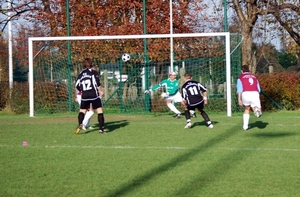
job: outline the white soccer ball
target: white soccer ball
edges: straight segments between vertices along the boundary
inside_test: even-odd
[[[169,95],[165,92],[162,92],[161,95],[162,98],[164,98],[168,96]]]
[[[130,60],[130,55],[126,53],[122,55],[122,61],[126,62]]]

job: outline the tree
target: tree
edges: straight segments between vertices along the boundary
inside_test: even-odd
[[[8,81],[8,56],[7,41],[5,40],[1,37],[0,38],[0,82],[4,81]]]
[[[233,0],[228,2],[234,9],[238,17],[241,28],[241,33],[243,37],[242,49],[243,53],[242,58],[242,63],[245,64],[251,65],[251,70],[255,70],[255,66],[252,62],[253,55],[251,49],[253,38],[253,32],[254,28],[258,27],[257,23],[259,18],[268,16],[267,19],[267,24],[273,24],[274,28],[282,27],[288,32],[298,45],[300,45],[299,28],[299,22],[298,18],[300,13],[299,6],[299,1],[293,0],[276,0],[272,1],[268,0],[243,0],[241,1],[237,0]],[[266,26],[259,27],[265,31],[266,31]],[[279,22],[279,26],[275,24]],[[300,59],[299,64],[300,66]]]
[[[296,56],[297,58],[297,65],[298,69],[296,70],[300,70],[300,27],[299,23],[300,9],[300,5],[299,1],[289,1],[289,3],[279,3],[276,1],[272,2],[271,1],[270,4],[272,10],[271,12],[272,14],[275,18],[282,28],[286,30],[290,36],[294,41],[296,45],[293,44],[289,45],[288,52]]]
[[[141,1],[131,0],[126,1],[120,0],[94,0],[90,1],[74,0],[69,0],[69,6],[71,30],[71,36],[116,35],[143,34],[143,5]],[[22,18],[39,25],[44,28],[40,33],[49,36],[65,36],[67,31],[66,4],[66,0],[43,0],[39,1],[13,1],[11,10],[1,8],[5,14],[9,11],[13,13],[12,20],[22,17]],[[205,4],[200,0],[196,2],[191,0],[186,1],[178,0],[173,0],[173,33],[182,33],[199,32],[199,13],[205,8]],[[146,12],[147,34],[165,34],[170,32],[170,28],[169,1],[152,0],[146,2]],[[169,41],[166,39],[159,43],[149,43],[149,55],[152,59],[163,60],[169,58],[169,54],[164,46],[169,45]],[[72,52],[75,53],[85,51],[87,55],[95,57],[100,53],[97,48],[100,44],[105,45],[105,43],[80,43],[72,42]],[[104,48],[111,53],[105,56],[115,57],[121,52],[111,48]],[[123,46],[124,50],[131,51],[137,47],[134,43],[130,45]],[[4,29],[7,20],[0,20],[0,24]],[[158,50],[168,55],[162,56],[157,56]],[[71,57],[75,60],[82,58],[75,55]],[[209,20],[204,17],[203,21]],[[116,43],[114,44],[122,45],[122,43]]]
[[[76,0],[69,0],[69,6],[71,30],[71,36],[113,35],[143,34],[143,5],[141,1],[131,0],[126,1],[120,0],[94,0],[90,1]],[[51,0],[31,1],[29,2],[25,1],[12,1],[14,2],[11,10],[6,10],[14,13],[14,19],[22,17],[41,30],[33,36],[66,36],[67,32],[66,4],[66,0]],[[173,0],[173,33],[180,33],[221,31],[221,21],[224,19],[216,12],[220,12],[220,5],[213,2],[213,10],[211,4],[207,4],[208,1],[199,0],[197,1],[189,0],[185,1],[179,0]],[[169,1],[151,0],[146,2],[146,12],[147,34],[165,34],[170,32],[170,24]],[[121,53],[119,49],[113,47],[113,44],[108,45],[107,41],[89,42],[85,42],[71,41],[72,61],[82,60],[82,51],[84,51],[85,55],[100,59],[103,62],[117,57]],[[161,41],[148,40],[148,55],[155,61],[165,61],[169,60],[169,49],[164,46],[169,46],[169,40],[165,39]],[[179,58],[184,58],[192,56],[197,57],[205,48],[201,42],[196,43],[187,39],[179,45],[175,44],[176,50],[186,49],[186,53]],[[125,44],[120,41],[115,41],[114,45],[122,46],[123,50],[132,52],[141,51],[142,45],[138,46],[134,41],[129,44]],[[66,58],[66,42],[56,42],[51,47],[60,49],[62,56]],[[45,42],[35,42],[37,50],[43,46]],[[216,13],[210,14],[211,9]],[[217,48],[217,46],[211,46],[211,48]],[[25,35],[23,38],[28,39]],[[101,50],[98,46],[102,46]]]
[[[257,4],[261,1],[250,1],[246,0],[242,1],[236,0],[231,1],[233,2],[229,2],[234,9],[238,17],[241,28],[241,33],[243,37],[242,50],[242,64],[247,64],[251,66],[251,71],[255,70],[253,67],[257,66],[252,64],[252,46],[253,38],[252,33],[259,16],[259,4]]]
[[[293,54],[289,53],[281,53],[278,55],[279,61],[279,63],[285,68],[286,68],[297,65],[297,59]]]
[[[27,20],[29,21],[32,19],[28,13],[33,12],[31,11],[36,10],[37,3],[34,1],[29,1],[23,0],[25,1],[10,0],[11,6],[11,8],[9,8],[8,3],[10,3],[6,0],[0,0],[0,36],[2,36],[4,31],[7,26],[9,21],[16,21],[20,19],[21,17],[23,20]]]

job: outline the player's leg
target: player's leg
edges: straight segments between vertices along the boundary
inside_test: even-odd
[[[85,110],[84,109],[80,109],[78,116],[78,121],[79,125],[83,125],[82,124],[85,114]]]
[[[250,96],[251,96],[251,101],[252,99],[251,106],[255,116],[257,117],[261,117],[262,114],[261,105],[259,94],[258,92],[252,92]]]
[[[98,118],[99,128],[99,132],[100,134],[104,134],[106,133],[104,125],[104,116],[102,107],[98,108],[97,107]]]
[[[244,107],[243,120],[243,130],[247,130],[249,128],[248,124],[249,126],[250,117],[251,103],[252,101],[251,92],[243,92],[242,95],[242,102]]]
[[[183,100],[180,93],[178,91],[175,95],[167,97],[166,99],[166,103],[170,110],[174,112],[177,115],[173,116],[176,118],[180,118],[181,116],[181,112],[175,107],[174,103],[182,103],[183,101]]]
[[[185,129],[190,128],[191,128],[192,124],[190,116],[190,109],[187,105],[185,108],[185,113],[186,123],[187,123],[185,127],[184,126]]]
[[[206,112],[204,110],[204,104],[203,102],[197,106],[197,108],[201,115],[205,121],[207,125],[209,128],[213,128],[213,124],[210,119]]]
[[[104,121],[104,117],[102,105],[102,102],[100,98],[96,99],[96,100],[92,102],[92,105],[93,109],[97,109],[97,115],[98,113],[97,117],[99,125],[99,132],[100,134],[104,134],[106,133],[104,123],[105,123]]]
[[[83,122],[83,129],[87,128],[92,129],[92,127],[90,125],[90,120],[92,116],[94,113],[92,106],[91,106],[87,112],[86,112]]]
[[[84,118],[82,122],[82,129],[85,130],[87,129],[85,128],[89,128],[92,129],[92,127],[90,127],[90,120],[92,116],[94,113],[93,109],[91,105],[91,103],[89,108],[90,109],[86,112]],[[81,95],[79,91],[76,96],[76,100],[79,104],[80,107],[81,104]]]
[[[86,111],[86,109],[80,109],[78,116],[78,126],[75,131],[75,134],[79,134],[79,133],[83,126],[82,124]],[[81,106],[83,103],[82,101]]]
[[[173,117],[180,118],[181,117],[181,113],[175,106],[173,102],[173,100],[167,98],[166,100],[166,104],[171,111],[175,113],[175,116]]]
[[[243,130],[247,130],[249,127],[248,128],[250,117],[250,113],[251,107],[249,106],[244,106],[243,122]]]

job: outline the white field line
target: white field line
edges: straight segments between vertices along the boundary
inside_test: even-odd
[[[68,149],[150,149],[171,150],[205,150],[203,149],[212,150],[218,150],[239,151],[275,151],[296,152],[300,152],[300,149],[282,148],[250,148],[252,147],[244,148],[227,147],[215,148],[202,148],[182,147],[162,147],[148,146],[144,147],[128,146],[72,146],[56,145],[36,146],[30,146],[32,145],[25,146],[19,145],[21,146],[16,146],[0,144],[0,148],[18,148],[22,147],[27,148],[36,148],[57,149],[63,148]]]

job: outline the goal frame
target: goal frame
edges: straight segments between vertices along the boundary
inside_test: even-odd
[[[34,118],[34,85],[33,62],[33,41],[52,41],[59,40],[63,41],[82,40],[99,40],[110,39],[108,40],[117,39],[136,39],[159,38],[167,38],[174,39],[172,38],[195,37],[210,37],[225,36],[225,50],[226,72],[226,86],[227,108],[227,116],[232,116],[231,104],[232,100],[231,95],[231,60],[230,55],[231,57],[230,50],[230,32],[215,32],[213,33],[193,33],[171,34],[155,34],[133,35],[127,35],[105,36],[77,36],[55,37],[28,37],[28,55],[29,71],[28,75],[29,81],[29,116]],[[170,49],[171,53],[174,50]],[[173,61],[172,58],[170,61]]]

